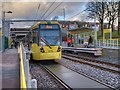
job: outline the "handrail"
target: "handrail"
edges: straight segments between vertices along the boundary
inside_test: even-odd
[[[21,87],[20,85],[21,89],[21,90],[24,89],[26,90],[28,88],[37,88],[37,80],[36,79],[32,79],[32,81],[30,77],[29,66],[29,61],[30,60],[26,59],[26,51],[22,43],[20,43],[20,49],[19,47],[20,57],[20,80],[21,78],[20,83]],[[30,52],[29,53],[30,55]]]
[[[21,88],[27,88],[26,78],[24,65],[23,61],[23,57],[22,44],[20,42],[20,49],[19,47],[20,55],[20,82]]]
[[[115,47],[119,48],[120,44],[119,41],[120,43],[119,39],[110,39],[112,40],[105,39],[104,41],[102,40],[98,40],[98,46],[102,47],[101,46],[108,47],[117,48]]]

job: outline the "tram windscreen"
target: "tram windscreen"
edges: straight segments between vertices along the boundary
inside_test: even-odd
[[[61,45],[60,40],[61,42],[60,33],[60,29],[58,25],[41,25],[40,28],[40,38],[44,39],[45,42],[46,42],[51,46],[60,46]],[[41,43],[45,43],[43,42],[42,42],[40,39],[40,45]],[[46,44],[44,44],[44,45],[45,45]]]

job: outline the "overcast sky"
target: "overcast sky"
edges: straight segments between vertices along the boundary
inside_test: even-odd
[[[37,12],[37,16],[37,19],[41,19],[41,17],[45,12],[48,8],[49,8],[49,10],[48,11],[44,16],[43,18],[48,17],[45,19],[50,19],[55,16],[60,16],[62,20],[63,16],[63,8],[65,8],[66,18],[66,19],[70,17],[71,16],[75,15],[75,14],[80,12],[84,10],[85,8],[85,4],[87,3],[83,2],[62,2],[64,3],[59,2],[55,2],[50,9],[49,6],[50,7],[53,2],[49,2],[45,3],[41,2],[6,2],[8,3],[3,3],[3,10],[5,11],[9,11],[10,9],[13,13],[10,15],[9,13],[9,17],[7,13],[6,18],[13,19],[19,19],[17,18],[21,19],[19,18],[24,19],[35,19],[35,17]],[[40,6],[39,11],[38,8],[38,7],[40,3]],[[57,6],[61,3],[61,4],[58,8]],[[54,11],[52,14],[51,12],[54,10]],[[38,14],[37,11],[37,9],[38,11]]]
[[[12,14],[8,13],[5,14],[5,18],[8,19],[45,19],[49,20],[56,16],[60,17],[59,18],[59,20],[64,20],[64,17],[63,8],[65,8],[65,19],[68,20],[78,20],[76,19],[80,20],[84,18],[87,18],[83,15],[84,13],[85,12],[81,12],[85,9],[85,6],[88,0],[85,1],[85,2],[78,0],[75,1],[77,2],[73,2],[73,0],[50,0],[50,2],[46,2],[49,0],[39,0],[36,2],[31,2],[31,0],[20,0],[21,2],[15,2],[15,0],[3,0],[2,4],[1,2],[0,5],[0,9],[7,12],[7,11],[11,11],[13,12]],[[21,27],[21,25],[27,26],[25,25],[31,25],[32,23],[27,24],[23,23],[19,23]],[[78,13],[80,13],[80,14],[74,17],[72,17]],[[45,12],[47,9],[48,11],[45,14]],[[25,1],[27,2],[22,2],[24,1]],[[53,3],[55,1],[54,5]],[[44,16],[43,17],[43,18],[40,17]],[[12,27],[14,25],[13,23]],[[38,9],[38,14],[37,12]],[[1,13],[0,14],[2,17]],[[0,19],[2,18],[1,16]],[[37,0],[33,0],[35,1]],[[39,10],[38,8],[39,6]],[[49,7],[49,11],[48,9]]]
[[[85,20],[86,18],[86,13],[82,11],[85,9],[85,8],[88,1],[90,1],[90,0],[0,0],[1,1],[3,1],[0,4],[0,21],[2,17],[2,10],[7,12],[8,11],[12,11],[12,14],[8,13],[5,14],[5,18],[8,19],[19,19],[17,20],[22,19],[40,19],[38,20],[44,19],[51,20],[53,17],[58,16],[59,18],[59,20],[64,20],[64,17],[63,8],[65,8],[65,19],[68,20]],[[21,26],[25,27],[29,26],[33,24],[33,22],[31,23],[26,22],[28,23],[15,23],[11,25],[14,26]],[[54,5],[53,3],[55,1]],[[47,12],[45,11],[48,10]],[[77,16],[75,15],[78,14]],[[39,6],[39,10],[38,8]],[[49,7],[49,11],[48,9]],[[1,26],[1,22],[0,24]],[[88,22],[88,19],[87,20]]]

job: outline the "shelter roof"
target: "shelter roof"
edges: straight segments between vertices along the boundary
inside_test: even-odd
[[[82,27],[80,28],[69,30],[67,31],[71,34],[78,34],[88,32],[92,32],[94,29],[86,27]]]

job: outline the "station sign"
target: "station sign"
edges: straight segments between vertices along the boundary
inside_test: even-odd
[[[3,34],[1,30],[0,32],[0,36],[3,36]]]
[[[104,29],[104,33],[110,33],[111,31],[111,29]]]

